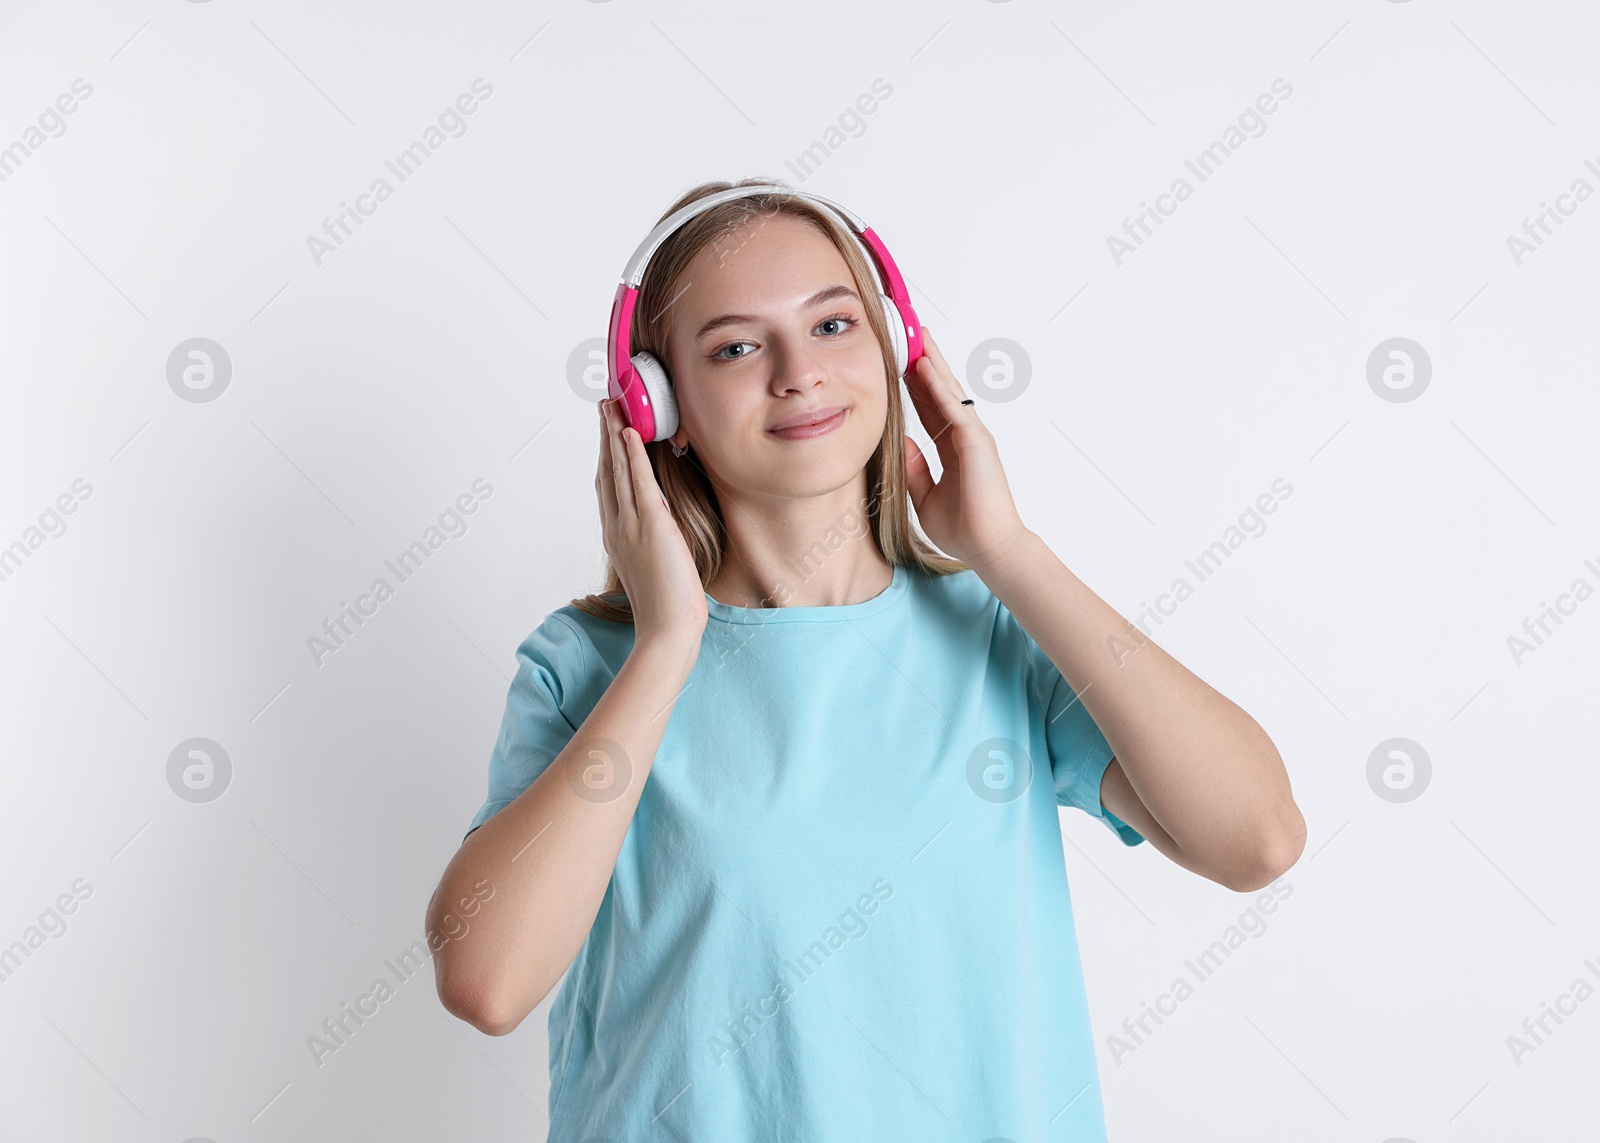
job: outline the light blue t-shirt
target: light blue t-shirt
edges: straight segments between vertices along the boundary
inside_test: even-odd
[[[896,566],[888,589],[861,604],[749,609],[712,600],[699,657],[668,723],[589,936],[559,985],[550,1012],[550,1143],[743,1143],[1105,1141],[1103,1110],[1056,807],[1072,805],[1102,821],[1129,847],[1145,839],[1100,806],[1099,785],[1113,752],[1069,684],[974,571],[939,577]],[[579,728],[631,650],[633,627],[596,619],[568,605],[553,612],[522,644],[475,829],[527,788]]]

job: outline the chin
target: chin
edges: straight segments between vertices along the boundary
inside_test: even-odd
[[[829,495],[861,481],[877,441],[863,451],[858,442],[840,441],[838,445],[815,449],[804,466],[787,467],[780,471],[766,473],[767,479],[758,481],[770,494],[791,499],[805,499]],[[822,444],[821,440],[807,443]]]

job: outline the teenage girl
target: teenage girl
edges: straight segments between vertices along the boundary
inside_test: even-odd
[[[1266,887],[1298,859],[1306,834],[1280,755],[1254,720],[1132,627],[1075,576],[1017,514],[993,437],[928,331],[918,325],[888,251],[837,206],[770,180],[701,184],[673,205],[625,274],[612,324],[611,398],[600,403],[596,487],[608,564],[604,589],[551,612],[524,641],[489,766],[488,793],[427,912],[439,994],[446,1009],[488,1035],[507,1035],[560,983],[550,1011],[550,1141],[1104,1141],[1103,1113],[1057,811],[1075,806],[1132,847],[1144,840],[1179,865],[1241,893]],[[900,377],[943,465],[938,481],[905,429]]]

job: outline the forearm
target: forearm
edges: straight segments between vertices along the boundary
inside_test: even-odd
[[[508,1033],[538,1004],[561,977],[584,942],[600,906],[675,701],[689,677],[698,648],[678,639],[636,645],[594,708],[552,764],[515,799],[467,837],[446,870],[427,910],[428,932],[449,935],[453,904],[471,896],[486,881],[489,889],[460,938],[446,940],[434,955],[437,990],[447,1009],[491,1035]],[[618,757],[628,760],[625,778]]]
[[[1247,713],[1176,661],[1081,582],[1035,533],[1027,530],[975,570],[1071,685],[1112,748],[1118,763],[1146,808],[1190,860],[1187,865],[1226,885],[1251,879],[1263,866],[1291,863],[1304,841],[1304,828],[1282,760],[1265,732]]]

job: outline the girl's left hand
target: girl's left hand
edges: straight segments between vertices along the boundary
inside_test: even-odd
[[[992,434],[979,418],[975,406],[962,406],[965,393],[927,330],[922,328],[924,352],[907,378],[907,387],[920,420],[934,443],[943,469],[936,484],[925,456],[912,438],[906,437],[908,489],[923,531],[942,551],[977,568],[996,557],[1027,530],[1016,509]]]

